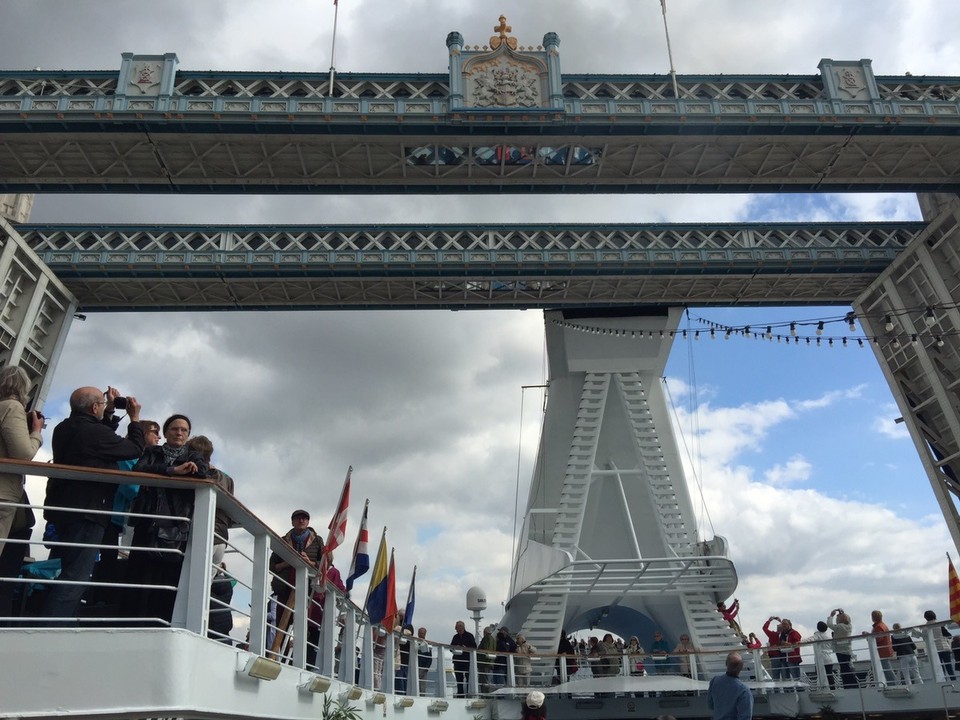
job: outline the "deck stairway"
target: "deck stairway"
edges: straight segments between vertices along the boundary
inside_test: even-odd
[[[552,537],[552,548],[565,551],[573,560],[572,564],[525,591],[531,597],[532,608],[520,628],[530,644],[542,652],[554,652],[562,631],[570,597],[576,596],[578,604],[586,593],[598,592],[636,593],[656,595],[666,592],[680,593],[692,638],[707,648],[731,647],[739,641],[715,609],[716,597],[735,586],[732,570],[716,568],[703,572],[710,562],[696,557],[695,543],[666,460],[642,378],[638,372],[585,374]],[[627,558],[621,563],[593,563],[580,549],[581,534],[591,483],[598,479],[598,452],[605,415],[620,409],[634,443],[635,467],[619,470],[623,475],[638,476],[656,520],[660,558]],[[607,574],[604,580],[593,576],[601,565]],[[618,470],[607,463],[607,472]]]
[[[614,376],[619,394],[624,405],[637,447],[643,477],[650,492],[652,503],[655,508],[665,549],[670,554],[679,556],[688,555],[692,552],[692,543],[676,492],[675,482],[683,480],[671,478],[664,458],[662,447],[639,373],[621,373]]]
[[[610,375],[605,373],[588,373],[584,380],[571,446],[558,505],[556,521],[552,538],[552,547],[569,553],[571,557],[576,558],[589,489],[596,460],[597,446],[610,387]],[[568,597],[565,592],[541,591],[536,594],[532,610],[523,624],[522,631],[532,646],[543,652],[555,652],[563,627]]]
[[[717,610],[715,601],[711,595],[688,593],[682,596],[682,601],[689,624],[688,629],[693,645],[699,650],[706,653],[716,651],[717,655],[705,655],[699,659],[701,676],[710,676],[724,671],[724,656],[721,651],[734,647],[739,643],[740,639],[727,622]]]

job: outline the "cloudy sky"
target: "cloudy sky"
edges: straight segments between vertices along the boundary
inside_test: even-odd
[[[239,497],[281,533],[294,507],[307,507],[317,527],[327,524],[347,466],[354,466],[353,510],[348,534],[351,545],[364,496],[371,498],[371,541],[385,524],[397,552],[400,604],[414,563],[419,566],[417,624],[426,624],[433,639],[448,639],[471,585],[485,588],[493,621],[507,593],[516,495],[525,500],[542,397],[520,387],[545,382],[541,312],[340,312],[90,315],[71,330],[45,411],[53,423],[66,413],[66,397],[77,385],[113,385],[141,400],[146,418],[184,411],[215,443],[217,464],[235,477]],[[699,471],[690,480],[702,532],[727,536],[739,571],[744,628],[756,630],[769,614],[792,617],[806,635],[828,610],[841,605],[853,613],[856,629],[867,629],[869,610],[879,606],[891,622],[917,623],[928,606],[946,615],[945,557],[950,542],[927,481],[870,350],[794,348],[752,339],[676,344],[668,369],[669,386]],[[194,197],[73,195],[38,197],[33,222],[303,223],[396,222],[602,222],[789,221],[919,219],[915,197],[895,195],[755,196],[409,197]],[[181,69],[323,71],[329,68],[333,2],[182,0],[137,4],[107,0],[5,0],[0,28],[0,69],[119,69],[121,52],[178,54]],[[800,4],[757,0],[668,0],[675,69],[682,74],[816,73],[819,60],[872,58],[876,75],[960,75],[960,6],[952,0],[810,0]],[[486,0],[342,0],[335,63],[342,72],[446,72],[445,34],[458,29],[469,44],[485,43],[503,12],[521,44],[537,44],[548,30],[561,35],[561,68],[568,73],[663,73],[669,69],[658,0],[490,2]],[[689,319],[751,325],[843,315],[845,308],[691,309]]]

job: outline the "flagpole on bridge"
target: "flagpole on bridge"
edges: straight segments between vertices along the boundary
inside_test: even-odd
[[[673,63],[671,46],[667,22],[667,17],[666,0],[660,0],[663,20],[670,67],[670,72],[675,99],[679,101],[679,95],[675,69]],[[332,67],[331,69],[331,91],[332,89]]]
[[[333,27],[331,51],[331,65],[329,71],[329,89],[328,94],[332,99],[334,87],[335,65],[335,47],[337,24],[339,6],[338,5],[338,0],[334,0],[335,13]]]

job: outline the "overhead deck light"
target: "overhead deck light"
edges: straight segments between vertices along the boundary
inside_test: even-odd
[[[395,705],[396,708],[406,708],[414,706],[414,697],[401,697],[396,700]]]
[[[445,700],[438,699],[432,701],[428,707],[428,712],[438,713],[446,711],[449,707],[449,703]]]

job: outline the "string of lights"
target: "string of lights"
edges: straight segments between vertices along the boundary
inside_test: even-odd
[[[951,322],[946,330],[943,326],[946,311],[957,310],[960,304],[949,304],[897,309],[874,316],[866,316],[872,326],[879,320],[886,335],[869,335],[858,331],[859,317],[852,311],[836,316],[732,326],[687,313],[688,319],[700,325],[703,329],[650,330],[610,327],[601,327],[580,322],[553,320],[554,324],[573,330],[592,334],[633,339],[650,339],[679,336],[697,341],[703,337],[710,340],[738,338],[760,339],[780,343],[819,347],[864,347],[868,344],[890,343],[895,349],[907,344],[932,344],[939,348],[945,346],[944,338],[960,336],[960,331]],[[827,334],[828,327],[838,323],[845,324],[850,334]],[[911,331],[904,329],[903,318],[914,318]]]

